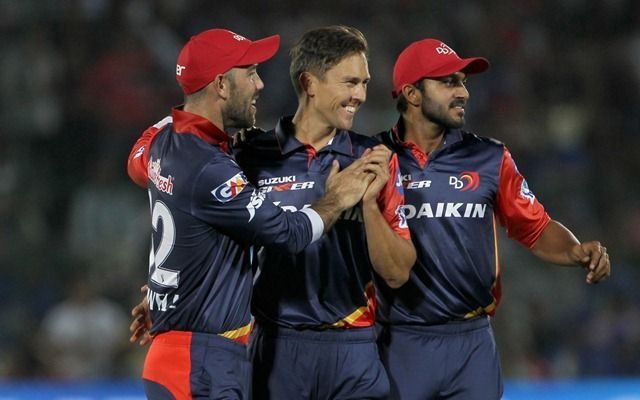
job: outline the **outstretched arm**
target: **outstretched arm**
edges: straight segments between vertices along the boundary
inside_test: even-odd
[[[557,221],[551,219],[535,196],[530,190],[523,177],[518,171],[509,152],[504,148],[500,177],[500,186],[496,200],[497,214],[510,236],[529,248],[535,255],[545,261],[559,265],[576,266],[583,266],[587,271],[586,282],[591,283],[596,283],[610,276],[610,263],[606,248],[597,241],[580,243],[573,233]]]
[[[587,270],[586,283],[596,283],[609,277],[611,270],[610,262],[606,247],[602,246],[600,242],[596,241],[592,241],[580,243],[571,231],[555,220],[551,220],[545,228],[531,250],[533,254],[545,261],[559,265],[574,266],[581,266]]]

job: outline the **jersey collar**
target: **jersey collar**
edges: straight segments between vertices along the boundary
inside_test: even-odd
[[[210,144],[215,145],[219,145],[227,153],[231,139],[225,132],[220,129],[210,121],[198,115],[182,110],[182,106],[178,106],[173,108],[171,113],[173,118],[174,130],[177,133],[188,133],[193,134]]]
[[[307,146],[296,139],[294,125],[292,121],[292,116],[281,117],[275,128],[275,135],[282,154],[286,154],[297,150],[301,148],[306,148]],[[349,132],[345,130],[338,130],[336,134],[326,147],[321,150],[322,151],[326,149],[339,153],[351,156],[353,155],[353,148]]]
[[[404,121],[401,116],[398,121],[394,127],[389,132],[390,138],[394,145],[402,147],[412,147],[416,146],[415,143],[408,141],[404,141],[404,134],[405,132]],[[445,135],[444,142],[443,146],[439,149],[437,151],[450,146],[462,140],[462,131],[459,129],[453,129],[447,128],[445,131]]]

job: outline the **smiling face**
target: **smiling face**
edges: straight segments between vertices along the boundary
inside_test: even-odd
[[[225,127],[242,128],[246,128],[255,125],[256,117],[256,102],[260,91],[265,87],[257,72],[257,65],[253,65],[245,68],[234,68],[224,75],[228,79],[230,87],[230,92],[226,102],[222,110],[223,118]]]
[[[460,71],[446,77],[431,79],[427,78],[423,80],[422,99],[421,109],[424,117],[429,120],[441,126],[449,128],[461,128],[465,122],[465,107],[469,97],[469,93],[465,87],[466,79],[466,75]]]
[[[366,100],[367,85],[370,79],[367,60],[363,53],[354,53],[346,57],[333,67],[326,71],[323,78],[312,74],[309,92],[313,112],[317,115],[318,119],[326,126],[339,129],[351,129],[354,117],[359,108]]]

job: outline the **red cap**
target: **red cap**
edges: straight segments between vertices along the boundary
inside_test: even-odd
[[[211,29],[191,37],[178,56],[176,71],[176,78],[185,94],[191,94],[201,89],[214,80],[217,75],[222,74],[235,67],[257,64],[265,61],[273,57],[279,48],[280,40],[279,35],[274,35],[260,40],[252,41],[236,33],[223,29]]]
[[[476,57],[461,59],[454,50],[439,40],[435,39],[422,39],[424,40],[414,42],[402,51],[395,64],[393,74],[393,80],[394,90],[392,93],[394,98],[398,96],[405,84],[412,84],[423,78],[437,78],[447,76],[457,72],[463,72],[468,74],[479,73],[488,69],[489,63],[487,59],[480,57]]]

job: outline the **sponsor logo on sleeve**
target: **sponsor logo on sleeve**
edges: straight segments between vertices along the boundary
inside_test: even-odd
[[[520,193],[520,194],[523,198],[528,199],[532,205],[535,199],[535,196],[531,190],[529,188],[527,183],[525,179],[523,179],[521,184]]]
[[[401,228],[406,228],[408,227],[407,222],[407,218],[405,212],[405,206],[403,205],[399,205],[396,210],[396,213],[398,217],[399,222],[398,226]]]
[[[133,157],[133,159],[137,159],[139,157],[144,153],[146,146],[143,145],[137,150]]]
[[[249,213],[249,222],[254,218],[256,210],[261,207],[266,198],[264,193],[253,190],[250,200],[246,207]]]
[[[213,190],[211,192],[216,199],[221,203],[225,203],[231,200],[241,193],[244,188],[248,183],[246,178],[242,172],[239,172],[231,178],[217,187]]]

